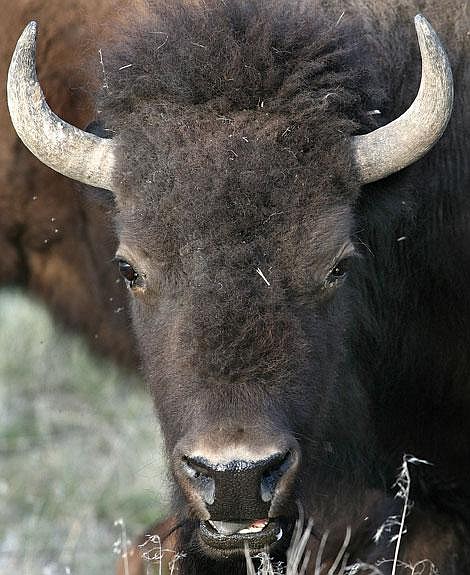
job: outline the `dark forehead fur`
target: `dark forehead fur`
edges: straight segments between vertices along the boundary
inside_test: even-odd
[[[357,23],[348,18],[348,25],[342,22],[340,10],[327,8],[317,1],[305,0],[290,2],[271,0],[260,2],[211,0],[195,2],[169,0],[150,3],[147,14],[129,25],[122,33],[123,41],[118,49],[107,55],[106,80],[110,105],[121,120],[121,114],[145,113],[145,103],[166,102],[178,103],[184,106],[210,104],[221,113],[257,109],[261,102],[299,123],[317,123],[321,117],[340,117],[334,128],[351,131],[351,126],[344,120],[355,120],[358,113],[358,92],[362,80],[348,64],[362,58],[365,47],[358,37]]]
[[[322,221],[330,231],[336,218],[346,222],[345,208],[357,194],[350,172],[348,135],[371,121],[365,112],[374,104],[365,98],[363,88],[369,79],[348,63],[355,61],[349,29],[337,21],[341,13],[322,11],[312,2],[254,2],[212,0],[200,3],[158,2],[151,6],[146,17],[123,33],[124,42],[105,57],[106,85],[99,107],[105,126],[126,140],[120,160],[129,171],[120,200],[124,233],[131,242],[133,226],[140,244],[149,247],[159,238],[158,250],[168,258],[195,241],[199,249],[202,240],[213,246],[221,242],[235,246],[257,243],[258,260],[249,262],[262,264],[264,255],[276,248],[276,237],[293,235],[323,246],[329,259],[344,241],[347,230],[341,228],[329,247],[322,239]],[[149,237],[142,237],[143,230],[149,231]]]

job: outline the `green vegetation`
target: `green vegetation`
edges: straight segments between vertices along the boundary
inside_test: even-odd
[[[76,575],[112,574],[114,569],[113,543],[120,537],[120,527],[113,524],[122,517],[131,538],[165,513],[165,474],[160,437],[150,399],[138,378],[121,371],[111,363],[90,354],[85,343],[79,338],[61,330],[43,307],[16,291],[0,291],[0,574],[51,575],[70,573]]]

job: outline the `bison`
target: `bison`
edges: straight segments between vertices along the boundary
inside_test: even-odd
[[[309,517],[313,526],[308,541],[311,573],[332,573],[344,563],[379,565],[383,573],[396,572],[393,516],[403,512],[393,486],[404,454],[412,454],[424,462],[406,456],[412,481],[406,533],[401,533],[400,559],[407,564],[431,561],[442,575],[469,572],[470,566],[470,168],[468,157],[470,118],[469,14],[467,1],[367,0],[153,1],[145,14],[130,14],[117,42],[103,52],[102,88],[96,102],[96,120],[88,132],[66,123],[50,110],[35,73],[36,23],[28,24],[18,42],[9,71],[8,96],[11,117],[18,135],[38,159],[64,175],[96,188],[110,202],[117,239],[116,263],[128,287],[133,324],[145,373],[161,423],[174,482],[174,517],[156,531],[184,554],[178,565],[182,574],[244,573],[244,554],[268,550],[274,561],[284,562],[297,518]],[[91,286],[99,282],[98,260],[88,276]],[[137,558],[136,573],[145,568]]]
[[[113,263],[116,238],[108,217],[109,208],[105,202],[90,201],[90,194],[78,194],[73,182],[48,169],[29,153],[19,141],[11,124],[5,99],[0,97],[0,126],[2,137],[0,150],[0,247],[2,258],[0,283],[19,286],[45,301],[66,325],[79,330],[87,336],[94,349],[106,353],[127,366],[135,366],[137,362],[133,338],[126,327],[129,323],[125,290]],[[40,64],[38,72],[48,99],[56,111],[68,121],[85,127],[94,120],[93,95],[98,87],[95,67],[100,71],[99,42],[111,38],[112,32],[104,23],[111,18],[118,22],[132,3],[120,0],[121,12],[112,0],[104,0],[92,8],[88,0],[64,3],[53,0],[39,3],[33,0],[21,0],[3,7],[4,15],[0,38],[0,83],[5,87],[9,61],[20,30],[33,18],[46,22],[38,48]],[[96,281],[89,281],[93,273]]]

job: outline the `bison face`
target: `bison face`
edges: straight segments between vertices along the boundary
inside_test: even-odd
[[[162,426],[174,476],[180,489],[183,516],[199,521],[198,542],[205,552],[226,555],[243,551],[245,541],[254,549],[284,544],[299,503],[319,520],[325,497],[338,492],[337,483],[351,478],[341,462],[362,450],[362,427],[368,418],[350,366],[346,367],[344,336],[348,323],[347,307],[351,296],[347,274],[358,258],[351,239],[352,207],[356,191],[339,145],[328,156],[311,149],[307,157],[299,158],[275,135],[283,131],[253,114],[246,114],[210,130],[202,118],[174,113],[174,120],[156,130],[159,156],[166,149],[166,165],[156,167],[147,151],[138,160],[126,149],[126,160],[136,165],[118,201],[119,266],[131,293],[134,325],[143,358],[145,375],[152,390]],[[331,170],[332,157],[336,157],[336,174]]]
[[[360,183],[376,182],[421,158],[442,135],[452,111],[453,86],[449,63],[436,34],[421,15],[415,20],[423,63],[421,87],[414,102],[401,117],[369,134],[352,136],[360,124],[367,131],[368,88],[362,85],[363,69],[356,77],[350,48],[342,38],[328,38],[316,11],[286,11],[273,16],[271,3],[255,3],[258,16],[237,15],[238,3],[222,3],[208,12],[205,3],[170,11],[149,20],[131,52],[124,47],[106,72],[100,115],[110,139],[80,131],[57,118],[47,106],[35,73],[35,23],[25,29],[14,52],[8,78],[8,105],[17,133],[38,158],[55,170],[87,184],[108,189],[116,195],[119,266],[132,294],[133,321],[143,358],[144,373],[154,394],[176,483],[182,517],[198,527],[190,531],[205,554],[220,558],[241,553],[246,542],[253,549],[283,547],[299,503],[322,532],[327,511],[331,523],[352,516],[343,499],[361,504],[373,449],[370,444],[367,403],[355,378],[353,354],[349,354],[347,335],[360,294],[353,236],[353,211]],[[155,45],[163,30],[173,31],[161,44]],[[212,25],[218,13],[220,26]]]

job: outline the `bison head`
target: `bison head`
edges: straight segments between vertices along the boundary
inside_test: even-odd
[[[142,356],[144,373],[155,398],[183,517],[194,523],[191,535],[206,555],[223,558],[241,553],[247,542],[251,549],[282,548],[300,504],[321,530],[327,516],[341,515],[345,492],[358,498],[374,483],[368,473],[373,452],[365,394],[357,380],[348,342],[354,317],[354,276],[361,264],[355,244],[353,210],[362,184],[376,181],[415,162],[429,150],[445,129],[452,107],[452,80],[448,61],[435,33],[423,17],[415,18],[423,65],[420,92],[411,106],[400,118],[365,135],[352,135],[357,128],[357,99],[345,76],[342,45],[315,46],[306,25],[292,29],[289,37],[272,24],[268,43],[266,30],[269,14],[236,26],[224,19],[217,34],[211,24],[214,13],[201,12],[197,29],[194,15],[171,25],[179,42],[169,41],[171,22],[156,36],[142,30],[141,51],[131,61],[128,50],[110,74],[101,104],[101,119],[112,139],[86,133],[63,122],[48,108],[35,74],[35,23],[29,24],[19,40],[9,72],[8,95],[12,119],[19,136],[40,160],[68,177],[113,191],[119,248],[116,256],[130,293],[134,328]],[[261,51],[271,55],[258,63]],[[330,86],[342,87],[332,95]]]

